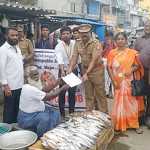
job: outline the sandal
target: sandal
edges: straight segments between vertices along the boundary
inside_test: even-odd
[[[135,128],[135,132],[138,134],[143,134],[143,130],[141,128],[137,128],[136,130]]]
[[[125,133],[127,132],[119,131],[115,131],[114,135],[116,136],[114,137],[127,137],[129,136]]]

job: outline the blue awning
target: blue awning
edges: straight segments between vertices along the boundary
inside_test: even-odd
[[[92,20],[82,19],[73,19],[73,21],[85,24],[98,25],[102,25],[100,26],[106,25],[102,22],[97,22]]]
[[[109,5],[111,3],[107,0],[94,0],[103,4]]]
[[[49,16],[52,18],[58,19],[66,21],[70,21],[79,23],[84,24],[89,24],[94,25],[105,26],[106,24],[104,22],[95,20],[93,19],[87,19],[79,17],[71,17],[57,16]]]

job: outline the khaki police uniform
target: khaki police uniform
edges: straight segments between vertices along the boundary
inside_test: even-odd
[[[29,39],[23,38],[19,41],[19,46],[21,50],[23,56],[26,57],[29,55],[30,55],[31,51],[33,51],[33,47],[32,43]],[[28,67],[29,65],[33,65],[33,60],[29,60],[31,61],[27,62]]]
[[[25,58],[29,56],[31,53],[32,51],[33,53],[33,46],[32,42],[28,39],[24,37],[23,38],[19,40],[18,44],[20,49],[21,49],[22,56]],[[27,60],[29,61],[25,63],[27,64],[24,64],[24,75],[25,83],[27,83],[28,74],[27,69],[27,67],[33,65],[34,64],[33,59],[29,59],[31,60]],[[18,27],[18,32],[24,32],[24,31],[22,27]]]
[[[84,82],[85,88],[85,93],[86,105],[89,110],[91,110],[95,109],[95,107],[99,110],[103,112],[108,112],[107,105],[107,101],[105,96],[104,87],[104,68],[100,60],[98,60],[95,65],[95,66],[91,72],[89,73],[88,74],[88,80]],[[80,41],[76,42],[74,49],[73,57],[76,57],[81,56],[81,62],[83,66],[83,74],[85,73],[93,57],[99,53],[100,51],[100,47],[99,49],[100,44],[98,40],[94,39],[91,39],[89,42],[84,45],[82,41]],[[86,29],[82,31],[88,31],[88,29],[84,28]],[[90,26],[86,27],[89,28],[89,27]]]
[[[23,57],[28,57],[31,53],[32,51],[33,53],[33,46],[32,42],[28,39],[24,37],[21,39],[20,38],[18,45],[19,43],[19,47],[21,50],[21,54],[22,52]],[[28,66],[33,65],[33,60],[30,60],[30,62],[29,60],[25,66]],[[24,31],[23,27],[19,27],[17,28],[18,32],[24,32]]]

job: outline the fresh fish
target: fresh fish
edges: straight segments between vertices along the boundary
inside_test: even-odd
[[[69,117],[67,122],[63,123],[59,125],[54,129],[45,133],[41,139],[42,141],[43,146],[47,148],[48,149],[52,148],[54,150],[87,150],[91,147],[96,144],[96,140],[99,134],[106,128],[106,129],[112,126],[111,121],[108,115],[105,114],[98,111],[94,111],[90,112],[85,112],[80,114],[82,115],[75,114]]]

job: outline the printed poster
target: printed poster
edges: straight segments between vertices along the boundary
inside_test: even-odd
[[[54,49],[35,49],[34,52],[35,56],[34,54],[34,64],[39,68],[40,72],[43,72],[45,70],[49,70],[54,74],[57,79],[58,77],[58,72],[59,66],[57,62],[55,51]],[[82,108],[85,107],[85,100],[83,95],[84,91],[83,91],[84,89],[82,85],[77,87],[76,96],[76,107]],[[50,101],[49,102],[51,105],[58,106],[58,98],[56,98]],[[66,91],[66,101],[65,106],[68,107],[68,103],[67,101],[68,97],[68,93]]]

